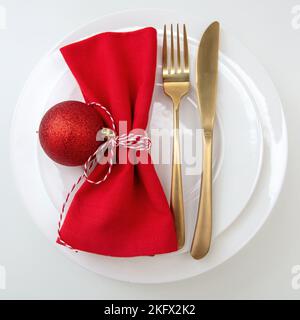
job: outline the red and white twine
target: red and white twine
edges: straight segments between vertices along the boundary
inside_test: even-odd
[[[60,244],[68,248],[77,252],[77,250],[72,247],[62,240],[60,233],[65,214],[66,208],[71,196],[75,190],[84,180],[94,185],[99,185],[107,180],[112,171],[116,149],[118,147],[122,147],[138,151],[150,151],[151,147],[151,142],[150,138],[146,135],[130,133],[128,134],[123,134],[119,136],[116,135],[116,127],[115,122],[111,114],[107,108],[98,103],[93,102],[88,106],[97,107],[104,111],[110,120],[111,122],[111,129],[108,130],[113,133],[106,137],[106,142],[101,145],[98,149],[87,161],[84,166],[84,172],[79,178],[73,185],[66,198],[61,210],[60,217],[58,225],[58,239]],[[104,177],[98,181],[94,181],[88,178],[98,162],[98,157],[102,157],[107,150],[108,152],[108,169]]]

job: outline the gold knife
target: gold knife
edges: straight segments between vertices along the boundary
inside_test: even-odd
[[[196,79],[198,98],[198,104],[200,109],[203,129],[203,169],[197,221],[191,252],[192,257],[196,259],[200,259],[206,256],[210,248],[212,232],[212,159],[213,137],[213,132],[215,120],[217,91],[218,73],[219,41],[220,27],[219,22],[214,22],[208,27],[203,36],[199,48],[197,62],[197,75]]]

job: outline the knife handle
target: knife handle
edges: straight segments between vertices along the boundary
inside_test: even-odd
[[[184,246],[185,242],[185,229],[184,212],[183,189],[182,185],[181,164],[180,142],[179,127],[179,103],[174,102],[174,123],[173,154],[172,170],[171,193],[171,197],[170,206],[174,217],[177,237],[178,249],[180,249]]]
[[[212,232],[212,155],[213,135],[212,131],[204,131],[203,142],[203,168],[201,188],[200,195],[198,213],[198,217],[193,241],[191,250],[191,254],[194,259],[198,260],[206,256],[210,248]]]

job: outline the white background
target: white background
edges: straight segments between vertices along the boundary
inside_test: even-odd
[[[300,291],[292,290],[292,266],[300,263],[300,214],[299,210],[300,194],[300,142],[300,30],[292,27],[292,9],[296,4],[300,5],[300,0],[163,0],[116,0],[112,1],[92,0],[0,0],[0,4],[7,9],[7,28],[0,31],[0,137],[2,153],[0,159],[1,170],[0,189],[0,264],[6,267],[6,290],[0,290],[0,299],[258,299],[278,298],[283,299],[300,299]],[[289,138],[289,157],[287,173],[282,193],[275,208],[267,222],[252,241],[238,254],[218,268],[195,278],[171,284],[157,285],[140,285],[124,283],[110,280],[89,272],[72,263],[49,243],[39,231],[24,208],[15,187],[9,163],[9,132],[11,119],[18,97],[29,74],[40,58],[62,38],[79,26],[103,15],[126,9],[149,8],[175,9],[182,14],[204,16],[211,13],[231,32],[258,58],[270,75],[281,97],[287,122]]]

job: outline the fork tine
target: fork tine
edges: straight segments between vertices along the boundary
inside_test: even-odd
[[[171,74],[174,74],[175,72],[175,66],[174,51],[174,44],[173,29],[173,24],[171,24]]]
[[[188,41],[187,36],[186,25],[184,24],[184,54],[184,67],[185,65],[184,71],[187,73],[189,73],[189,54]]]
[[[181,62],[181,54],[180,39],[180,35],[179,24],[177,24],[177,68],[178,72],[181,72],[182,71]]]
[[[167,46],[167,32],[166,25],[164,25],[164,29],[163,44],[163,74],[167,74],[168,72],[168,60],[167,49],[168,51]]]

